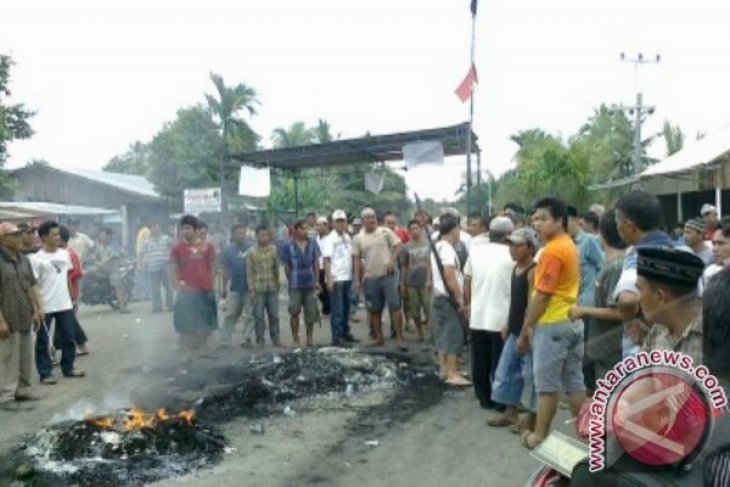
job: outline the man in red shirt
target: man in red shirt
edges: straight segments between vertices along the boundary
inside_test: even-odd
[[[384,215],[383,219],[384,225],[396,234],[403,244],[409,243],[410,236],[408,230],[398,226],[397,218],[393,212],[388,211]]]
[[[180,347],[188,349],[198,349],[204,347],[211,332],[218,328],[216,303],[214,291],[214,280],[216,268],[216,252],[214,246],[204,241],[199,240],[200,221],[192,215],[184,215],[180,222],[180,229],[183,239],[171,249],[171,261],[175,287],[178,292],[174,307],[174,326],[180,337]]]
[[[61,243],[60,247],[68,251],[73,267],[69,272],[70,293],[73,305],[74,317],[75,340],[78,348],[76,355],[77,357],[90,354],[87,345],[88,339],[78,320],[78,301],[80,294],[80,288],[79,283],[84,274],[81,262],[78,254],[71,248],[67,245],[70,239],[70,230],[65,226],[61,225],[59,228],[61,239]],[[62,338],[59,331],[59,327],[55,327],[54,334],[54,349],[60,351]]]

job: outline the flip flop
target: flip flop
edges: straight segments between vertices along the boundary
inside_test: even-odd
[[[534,433],[525,430],[521,437],[521,442],[523,446],[529,450],[536,448],[541,442],[535,439]]]
[[[458,387],[462,387],[471,386],[472,382],[462,377],[460,377],[456,379],[450,379],[445,381],[446,384],[452,386]]]
[[[515,420],[509,419],[502,416],[502,417],[491,418],[487,420],[487,425],[491,427],[505,427],[512,426],[518,422]]]

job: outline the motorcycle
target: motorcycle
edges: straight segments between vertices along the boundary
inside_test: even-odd
[[[98,305],[107,304],[115,310],[119,310],[119,304],[116,292],[110,281],[109,274],[98,272],[94,267],[87,269],[82,281],[80,301],[84,304],[89,305]],[[134,279],[136,263],[132,261],[118,263],[117,271],[119,275],[124,294],[124,298],[127,303],[131,302],[134,286]]]

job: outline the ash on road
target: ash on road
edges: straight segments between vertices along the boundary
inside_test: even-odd
[[[193,404],[201,422],[211,425],[225,437],[226,449],[218,462],[183,476],[161,480],[153,485],[288,485],[439,485],[443,484],[521,486],[538,465],[521,447],[514,434],[485,427],[486,413],[478,407],[471,390],[445,390],[429,372],[430,356],[420,352],[420,344],[410,343],[413,352],[402,357],[387,348],[382,356],[325,349],[317,353],[293,353],[271,349],[256,357],[242,348],[206,350],[191,358],[178,352],[169,314],[150,314],[146,304],[136,304],[130,318],[102,308],[82,309],[81,318],[91,338],[92,355],[79,360],[90,376],[82,380],[63,380],[55,387],[35,388],[43,400],[30,404],[4,404],[0,409],[0,486],[13,483],[19,446],[50,424],[134,405],[152,411],[163,406],[177,411]],[[328,330],[319,327],[315,333],[319,344],[327,343]],[[355,326],[356,335],[364,339],[368,335],[364,325]],[[323,356],[337,359],[330,368],[317,360]],[[51,485],[32,481],[22,485]]]

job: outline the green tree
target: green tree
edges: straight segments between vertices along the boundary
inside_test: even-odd
[[[105,171],[146,176],[150,170],[149,161],[149,146],[139,141],[130,145],[128,150],[123,154],[114,157],[104,166],[103,170]]]
[[[219,128],[227,146],[231,152],[241,152],[254,150],[259,140],[259,137],[240,114],[243,110],[251,117],[257,113],[256,108],[260,104],[256,90],[243,83],[239,83],[234,86],[227,86],[220,75],[211,72],[210,77],[216,89],[216,95],[205,94],[210,111],[216,119]]]
[[[8,102],[11,92],[9,86],[11,68],[14,63],[9,56],[0,54],[0,196],[8,196],[12,189],[12,182],[3,169],[8,157],[7,144],[14,140],[30,138],[33,134],[29,121],[36,113],[27,109],[24,104],[18,103],[12,104]]]
[[[673,126],[668,120],[664,122],[662,133],[666,146],[667,157],[681,150],[684,146],[685,135],[679,126]]]
[[[317,125],[312,128],[313,138],[313,142],[319,144],[332,142],[334,138],[331,131],[331,126],[329,122],[323,119],[319,119]]]
[[[196,188],[217,186],[218,180],[219,161],[225,156],[225,143],[220,133],[219,128],[212,118],[208,107],[197,105],[179,110],[175,120],[166,124],[148,145],[149,172],[147,176],[152,181],[159,193],[176,202],[181,202],[184,188]],[[235,175],[235,170],[231,168],[228,178]]]
[[[292,124],[288,129],[279,127],[274,130],[271,137],[272,142],[275,148],[285,148],[309,145],[313,143],[315,139],[315,135],[312,129],[307,127],[304,122],[299,121]]]

